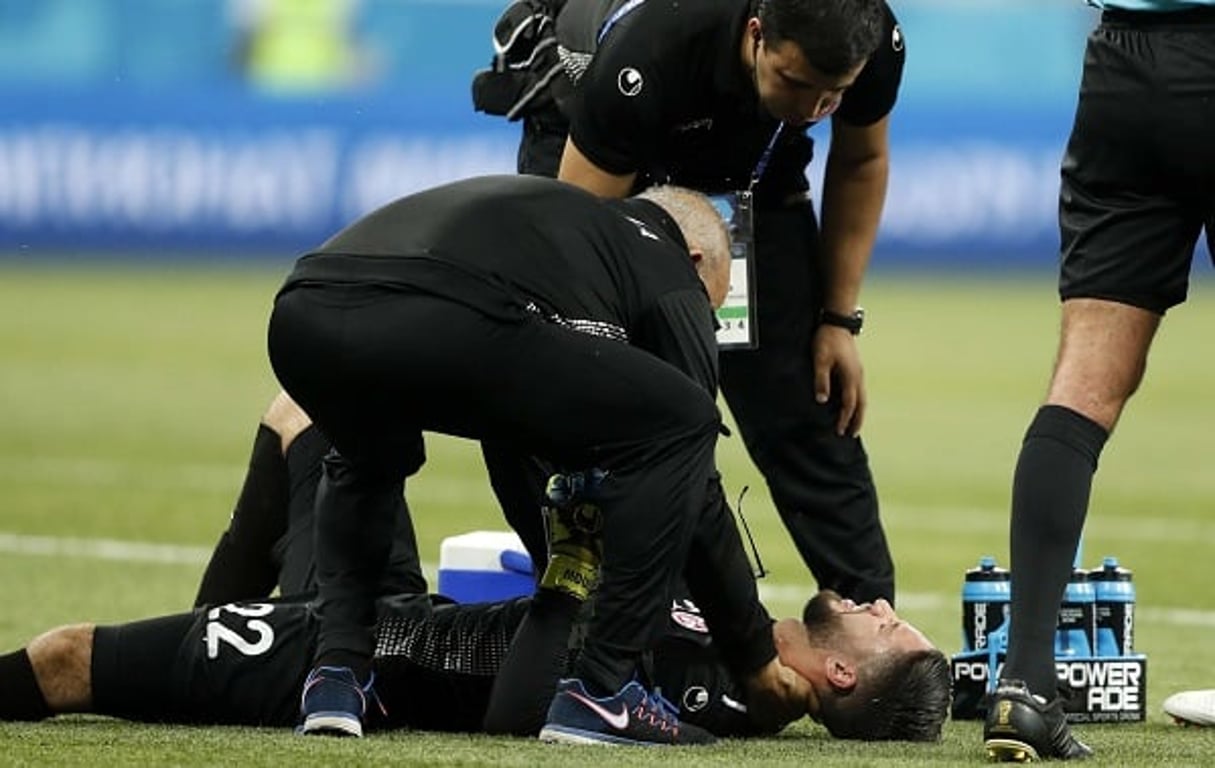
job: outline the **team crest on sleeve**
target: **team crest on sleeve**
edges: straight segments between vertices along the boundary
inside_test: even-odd
[[[706,688],[702,686],[697,685],[687,688],[682,698],[682,703],[684,711],[691,712],[696,712],[705,708],[709,702],[709,694]]]
[[[699,609],[691,600],[683,599],[676,599],[672,601],[671,612],[671,618],[674,623],[688,630],[701,634],[709,634],[709,629]]]
[[[905,46],[905,42],[903,34],[899,25],[895,25],[892,31],[891,45],[894,51],[898,52],[903,50]]]
[[[625,67],[619,71],[617,81],[618,87],[621,93],[628,97],[636,96],[642,90],[643,84],[643,78],[641,74],[637,69],[630,67]]]

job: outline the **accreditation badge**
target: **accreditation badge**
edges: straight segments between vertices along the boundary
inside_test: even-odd
[[[729,291],[723,305],[716,311],[720,327],[717,333],[718,349],[755,349],[758,345],[756,322],[755,269],[754,264],[755,254],[753,230],[753,194],[748,190],[709,195],[709,197],[727,225],[731,244],[731,271]]]

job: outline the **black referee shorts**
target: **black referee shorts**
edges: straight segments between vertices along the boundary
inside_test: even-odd
[[[1088,40],[1075,120],[1063,162],[1059,217],[1062,251],[1059,295],[1063,298],[1098,298],[1129,304],[1161,314],[1185,300],[1194,248],[1205,226],[1209,246],[1215,226],[1215,8],[1174,13],[1106,12]]]

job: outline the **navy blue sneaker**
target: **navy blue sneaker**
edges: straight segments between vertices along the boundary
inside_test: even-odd
[[[539,737],[542,741],[579,744],[636,745],[688,745],[713,743],[716,739],[706,731],[696,726],[680,722],[675,707],[661,697],[650,693],[637,681],[630,682],[612,697],[596,698],[588,694],[581,680],[575,678],[560,680],[545,723]]]
[[[324,735],[361,737],[363,733],[363,723],[368,697],[375,697],[372,687],[374,675],[365,686],[360,686],[353,671],[347,667],[320,666],[311,671],[305,682],[301,704],[303,721],[297,732],[307,735]]]

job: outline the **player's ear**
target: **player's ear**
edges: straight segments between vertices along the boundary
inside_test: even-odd
[[[849,660],[837,655],[832,654],[827,656],[824,662],[826,666],[826,676],[828,681],[834,689],[844,692],[852,690],[856,686],[857,680],[857,670],[855,665]]]
[[[705,253],[703,249],[698,247],[690,247],[689,251],[692,262],[696,265],[699,265],[703,260],[705,256]]]

